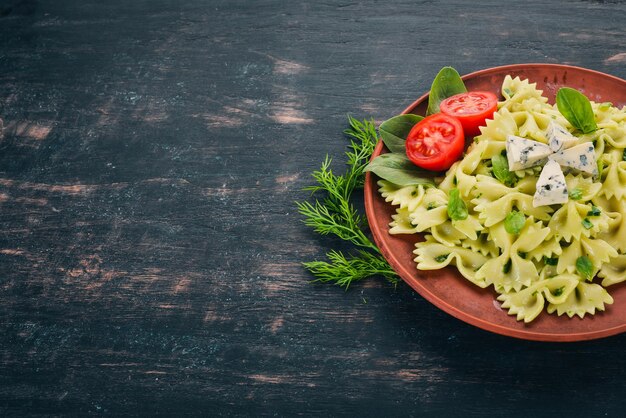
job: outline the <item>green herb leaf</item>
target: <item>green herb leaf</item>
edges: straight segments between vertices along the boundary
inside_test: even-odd
[[[568,87],[564,87],[559,89],[556,96],[556,102],[559,112],[576,128],[584,133],[590,133],[597,130],[597,126],[591,104],[588,98],[577,90]]]
[[[429,187],[435,186],[432,178],[432,174],[416,166],[404,155],[396,153],[387,153],[379,155],[375,158],[366,166],[365,171],[369,171],[386,180],[398,186],[421,185]]]
[[[558,297],[562,295],[565,288],[565,286],[563,286],[556,289],[555,289],[551,292],[553,296]]]
[[[584,218],[581,223],[585,229],[591,229],[593,227],[593,223],[587,218]]]
[[[410,114],[403,114],[390,118],[382,123],[379,128],[379,132],[386,147],[393,153],[406,153],[405,142],[407,135],[416,123],[424,118],[421,116]]]
[[[439,263],[446,261],[446,260],[449,255],[449,253],[447,254],[443,254],[435,257],[434,260]]]
[[[558,264],[558,257],[548,257],[544,256],[543,258],[544,262],[546,265],[555,266]]]
[[[594,267],[590,259],[586,256],[580,256],[576,261],[576,270],[585,280],[590,281],[593,279],[594,273]]]
[[[582,189],[578,188],[573,188],[569,193],[569,197],[574,200],[579,200],[583,197],[583,193]]]
[[[450,191],[449,198],[447,208],[447,212],[450,219],[455,220],[465,220],[468,216],[468,212],[467,207],[465,203],[460,196],[459,190],[455,188]]]
[[[512,187],[515,185],[517,178],[513,172],[509,171],[508,161],[505,155],[497,154],[491,158],[492,166],[492,170],[494,177],[504,184],[508,187]]]
[[[506,231],[510,234],[517,234],[521,231],[525,224],[526,219],[525,215],[521,212],[514,210],[507,215],[504,221],[504,226]]]
[[[440,103],[445,99],[454,95],[467,92],[465,85],[458,72],[453,67],[443,67],[437,75],[432,83],[430,91],[427,111],[427,115],[438,113]]]
[[[591,210],[587,212],[587,216],[600,216],[602,210],[594,205],[592,205],[592,209]]]
[[[381,276],[393,284],[398,283],[399,278],[377,247],[366,234],[367,222],[366,217],[358,212],[354,204],[355,199],[353,195],[356,190],[362,189],[365,177],[364,170],[370,159],[378,140],[375,123],[367,120],[360,121],[348,116],[350,128],[343,132],[351,141],[346,155],[348,168],[344,174],[338,175],[331,170],[331,159],[327,156],[320,169],[312,173],[316,183],[304,189],[316,195],[313,201],[296,202],[299,213],[304,216],[304,224],[312,228],[316,232],[323,235],[334,235],[357,247],[353,254],[347,255],[333,250],[327,253],[327,261],[314,261],[302,263],[314,276],[316,281],[335,284],[347,289],[351,283],[372,276]]]
[[[504,264],[503,268],[503,272],[504,274],[508,274],[510,271],[512,267],[512,260],[509,258],[507,262]]]

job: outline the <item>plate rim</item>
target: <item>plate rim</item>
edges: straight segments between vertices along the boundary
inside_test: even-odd
[[[450,303],[444,300],[414,279],[406,266],[395,261],[388,243],[382,236],[380,225],[374,214],[373,202],[378,193],[372,172],[366,172],[364,191],[365,209],[371,233],[376,244],[384,257],[404,282],[433,305],[459,320],[487,331],[501,335],[520,339],[547,342],[572,342],[598,339],[617,335],[626,331],[626,321],[620,325],[598,330],[573,333],[556,334],[548,332],[516,329],[497,324],[461,310]],[[626,86],[626,80],[603,72],[573,65],[548,63],[524,63],[522,64],[511,64],[491,67],[471,72],[462,76],[463,81],[469,79],[509,70],[516,71],[531,68],[543,67],[555,70],[574,70],[613,80]],[[428,98],[429,91],[419,97],[403,110],[400,114],[410,113]],[[384,145],[380,137],[371,158],[378,156],[382,152]],[[576,318],[564,318],[564,320],[576,320]],[[383,229],[388,231],[388,222]],[[504,310],[502,315],[509,315]]]

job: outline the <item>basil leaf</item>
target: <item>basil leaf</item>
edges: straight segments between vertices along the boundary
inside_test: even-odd
[[[455,188],[450,190],[448,203],[447,210],[448,216],[453,220],[465,220],[468,216],[468,212],[467,207],[465,203],[460,196],[459,190]]]
[[[593,228],[594,225],[593,224],[588,218],[584,218],[581,222],[583,227],[588,230],[589,229]]]
[[[407,135],[416,123],[424,118],[421,116],[410,114],[403,114],[390,118],[382,123],[379,128],[379,132],[386,147],[393,153],[406,153],[405,142]]]
[[[438,113],[440,102],[451,96],[461,93],[468,92],[458,72],[453,67],[443,67],[433,81],[429,95],[427,115]]]
[[[594,114],[589,99],[577,90],[568,87],[564,87],[559,89],[556,96],[556,102],[559,112],[576,128],[584,133],[591,133],[597,129]]]
[[[588,281],[592,281],[594,274],[594,267],[590,259],[586,256],[580,256],[576,261],[576,269],[581,276]]]
[[[401,187],[412,185],[423,185],[429,187],[434,187],[434,181],[430,178],[432,174],[416,166],[404,155],[397,153],[388,153],[379,155],[375,158],[365,167],[364,171],[368,171],[372,172],[381,178]]]
[[[526,219],[525,215],[521,212],[514,210],[507,215],[504,221],[504,226],[506,231],[510,234],[518,234],[524,226]]]
[[[494,176],[502,183],[509,187],[514,187],[516,180],[516,176],[509,170],[508,161],[506,157],[500,154],[496,154],[491,158],[492,166],[492,171]]]

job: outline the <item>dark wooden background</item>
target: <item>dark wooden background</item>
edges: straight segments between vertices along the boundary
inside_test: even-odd
[[[309,196],[303,190],[327,153],[340,161],[345,148],[346,114],[381,121],[399,112],[425,91],[441,66],[452,65],[462,74],[491,66],[529,62],[568,63],[626,77],[626,6],[622,1],[443,1],[114,0],[0,0],[0,117],[4,122],[0,151],[0,416],[54,415],[357,416],[623,416],[626,405],[626,335],[583,343],[555,344],[520,341],[479,330],[442,313],[402,283],[396,289],[379,279],[369,280],[346,290],[312,283],[301,262],[320,258],[338,242],[317,236],[303,225],[293,203]]]

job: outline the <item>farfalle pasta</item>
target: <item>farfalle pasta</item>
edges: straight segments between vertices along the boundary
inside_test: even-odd
[[[545,162],[515,171],[511,182],[494,175],[496,159],[507,152],[506,141],[510,135],[549,144],[548,128],[555,123],[570,133],[576,130],[553,104],[528,80],[506,76],[501,87],[503,101],[498,103],[498,110],[481,131],[462,159],[453,164],[443,178],[436,179],[436,188],[423,185],[398,187],[386,180],[379,180],[379,191],[386,201],[397,207],[390,224],[390,234],[424,234],[424,239],[416,244],[414,252],[417,268],[421,270],[440,269],[450,265],[455,266],[463,277],[481,288],[493,288],[502,307],[521,321],[530,322],[544,311],[550,314],[584,317],[606,309],[613,302],[609,289],[626,281],[626,108],[619,109],[608,103],[591,103],[598,129],[588,134],[575,133],[577,143],[593,145],[598,168],[591,174],[565,168],[564,180],[570,195],[566,203],[538,205],[533,199],[538,187],[537,182]],[[454,189],[467,212],[463,219],[452,219],[447,209]]]

